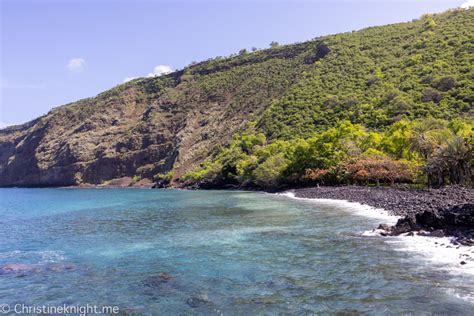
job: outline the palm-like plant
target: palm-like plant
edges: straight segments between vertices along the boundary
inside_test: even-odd
[[[412,132],[410,139],[410,149],[417,152],[426,160],[442,143],[445,136],[444,124],[438,120],[434,119],[427,119],[420,122],[413,127]]]
[[[461,136],[455,136],[446,143],[442,150],[440,154],[440,159],[444,160],[449,170],[449,175],[451,183],[457,183],[455,184],[465,183],[471,177],[472,173],[469,163],[472,158],[472,143],[467,139]]]
[[[451,130],[447,128],[443,122],[435,119],[427,119],[417,123],[412,129],[410,141],[410,149],[419,153],[426,161],[425,171],[427,173],[429,185],[444,185],[447,178],[451,184],[459,184],[469,182],[473,172],[470,164],[473,157],[473,144],[472,140],[460,134],[456,134]]]
[[[452,137],[447,139],[443,145],[436,149],[434,153],[428,158],[426,166],[426,170],[428,177],[429,185],[444,185],[445,181],[445,178],[449,178],[450,184],[465,184],[470,181],[472,174],[472,167],[470,163],[473,157],[473,145],[471,140],[459,135],[455,135]]]

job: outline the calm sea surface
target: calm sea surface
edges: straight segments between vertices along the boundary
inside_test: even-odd
[[[0,189],[0,268],[0,304],[53,305],[117,305],[123,314],[172,314],[239,315],[293,313],[363,312],[374,314],[420,313],[469,314],[473,312],[474,279],[472,275],[440,268],[412,252],[397,251],[387,238],[362,236],[362,232],[377,226],[382,220],[357,215],[349,209],[307,202],[269,194],[232,191],[197,191],[118,189]]]

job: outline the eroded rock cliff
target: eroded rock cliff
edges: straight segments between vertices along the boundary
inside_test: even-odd
[[[25,124],[0,130],[0,186],[66,186],[86,183],[100,184],[109,180],[127,176],[153,179],[154,175],[174,169],[174,179],[179,178],[183,173],[199,164],[216,146],[225,144],[239,128],[243,128],[250,119],[255,119],[276,98],[280,97],[310,65],[303,61],[314,53],[314,42],[268,50],[224,60],[216,59],[191,66],[162,77],[137,79],[116,87],[93,98],[86,99],[56,108],[40,118]]]

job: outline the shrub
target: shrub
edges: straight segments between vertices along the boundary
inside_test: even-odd
[[[442,91],[447,91],[455,87],[456,83],[456,81],[454,78],[450,77],[442,77],[435,82],[434,86],[438,89]]]
[[[288,165],[287,159],[281,153],[270,157],[256,168],[253,173],[255,180],[256,184],[262,187],[274,187],[279,184],[281,179],[281,175]]]
[[[320,184],[325,184],[328,179],[330,171],[329,169],[310,168],[305,170],[305,175],[303,176],[303,180]]]
[[[173,177],[173,172],[171,171],[167,171],[169,172],[162,173],[158,173],[154,175],[154,180],[157,181],[161,181],[169,183],[172,179]]]
[[[141,179],[142,178],[138,175],[136,175],[132,177],[132,181],[135,183],[140,181]]]
[[[422,97],[422,101],[425,102],[430,102],[439,103],[441,100],[441,95],[437,90],[430,88],[429,88],[425,90]]]
[[[361,156],[361,157],[351,161],[344,165],[350,179],[356,182],[361,182],[365,183],[374,182],[378,185],[382,182],[388,182],[392,184],[396,182],[413,182],[415,175],[415,167],[406,161],[398,160],[394,160],[385,156]]]

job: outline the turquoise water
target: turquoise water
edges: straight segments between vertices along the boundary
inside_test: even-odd
[[[474,277],[449,273],[438,269],[408,252],[396,251],[382,237],[365,237],[360,234],[376,226],[381,220],[356,215],[349,211],[268,194],[247,192],[116,189],[0,189],[0,266],[18,265],[21,271],[4,271],[0,276],[0,304],[94,305],[118,305],[122,314],[172,314],[237,315],[296,313],[358,312],[375,314],[420,313],[470,314],[474,306],[469,297],[473,291]]]

